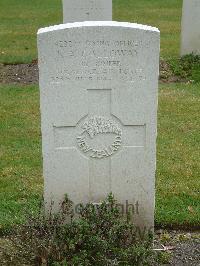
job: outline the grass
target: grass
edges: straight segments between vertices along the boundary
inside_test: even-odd
[[[200,204],[199,200],[200,182],[200,165],[199,161],[200,155],[200,119],[199,115],[200,107],[200,95],[199,84],[194,85],[173,84],[161,86],[159,98],[158,137],[158,152],[157,159],[158,163],[157,172],[157,193],[156,222],[161,225],[168,225],[172,224],[181,225],[200,225]]]
[[[200,181],[199,182],[200,172],[199,162],[200,154],[200,118],[199,114],[200,108],[200,95],[199,84],[190,85],[176,84],[178,85],[169,84],[165,85],[161,85],[159,98],[158,139],[157,174],[156,195],[156,225],[196,225],[200,224],[200,205],[199,201]],[[43,190],[40,134],[39,93],[37,86],[22,87],[14,86],[1,86],[0,89],[0,161],[0,224],[3,229],[23,220],[23,208],[28,206],[29,209],[34,209]]]
[[[31,62],[32,60],[37,58],[36,35],[38,28],[51,25],[62,23],[62,7],[61,0],[16,0],[0,0],[0,18],[1,23],[0,28],[0,63],[16,63]],[[166,1],[160,0],[113,0],[113,20],[135,22],[155,26],[159,28],[161,32],[161,56],[166,58],[179,56],[180,36],[180,30],[181,12],[182,0],[170,0]]]
[[[42,191],[41,164],[40,138],[39,117],[39,102],[38,89],[35,87],[6,87],[0,87],[0,140],[0,225],[4,227],[7,225],[11,225],[21,221],[23,217],[21,209],[25,207],[34,208]]]
[[[169,0],[165,1],[161,0],[113,0],[114,7],[113,12],[115,20],[123,21],[127,21],[137,23],[145,24],[157,27],[161,33],[161,57],[167,58],[172,57],[178,57],[179,53],[181,25],[182,0]]]
[[[62,20],[61,1],[55,0],[12,0],[1,0],[0,7],[0,18],[1,23],[0,28],[0,37],[1,41],[0,48],[0,62],[5,63],[15,63],[30,62],[37,57],[36,40],[36,36],[37,30],[41,27],[48,26],[54,24],[60,24]]]

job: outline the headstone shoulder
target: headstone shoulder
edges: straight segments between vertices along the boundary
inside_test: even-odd
[[[118,27],[135,29],[147,31],[150,31],[160,33],[159,29],[158,28],[146,25],[133,23],[126,22],[108,21],[86,21],[84,22],[78,22],[63,24],[51,26],[39,29],[37,33],[38,35],[43,33],[55,31],[59,30],[63,30],[71,28],[90,27],[103,27],[101,26],[108,27]]]

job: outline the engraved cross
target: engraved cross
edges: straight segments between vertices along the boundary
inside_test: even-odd
[[[81,158],[88,161],[89,173],[88,179],[89,185],[89,197],[91,201],[98,201],[107,196],[112,190],[112,171],[111,163],[112,165],[112,157],[124,149],[132,149],[138,147],[145,148],[146,132],[146,125],[126,125],[112,114],[112,89],[88,89],[88,115],[84,117],[74,126],[70,126],[54,127],[55,150],[64,149],[69,150],[74,149],[82,155]]]

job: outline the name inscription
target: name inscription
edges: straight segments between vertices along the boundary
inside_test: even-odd
[[[114,154],[118,151],[122,144],[122,131],[118,124],[111,120],[105,117],[99,116],[93,116],[88,119],[81,127],[82,131],[76,138],[79,149],[89,157],[94,158],[101,159],[107,157],[108,157]],[[99,136],[100,135],[105,135],[104,137],[109,134],[110,136],[111,134],[112,140],[111,144],[107,145],[104,143],[104,139],[103,139],[98,143],[95,142],[95,138]],[[93,147],[92,142],[96,146],[100,146],[104,148],[99,148]]]

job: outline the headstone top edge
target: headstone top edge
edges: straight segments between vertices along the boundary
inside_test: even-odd
[[[134,23],[125,22],[109,21],[86,21],[84,22],[79,22],[69,23],[52,26],[47,27],[43,28],[40,28],[37,33],[38,35],[54,31],[68,29],[72,28],[91,27],[105,26],[110,27],[108,26],[116,27],[129,28],[142,30],[147,31],[155,32],[160,33],[159,29],[155,27]]]

